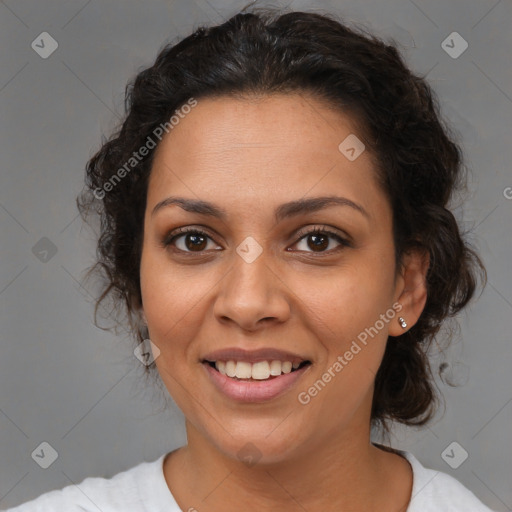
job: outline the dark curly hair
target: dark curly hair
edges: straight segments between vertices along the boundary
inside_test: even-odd
[[[461,150],[440,116],[436,97],[424,79],[412,73],[405,64],[394,42],[387,43],[360,27],[349,27],[328,14],[297,12],[281,13],[273,9],[254,9],[236,15],[219,26],[198,28],[194,33],[177,43],[164,46],[153,65],[141,71],[126,88],[125,107],[126,115],[120,127],[86,165],[86,187],[76,200],[84,221],[90,212],[100,217],[101,229],[97,250],[97,263],[88,271],[102,275],[104,286],[95,307],[95,323],[98,306],[110,298],[118,313],[123,310],[139,342],[145,338],[136,318],[141,306],[141,295],[139,271],[148,180],[151,170],[154,148],[143,158],[131,160],[152,134],[191,99],[225,96],[241,98],[278,93],[307,92],[334,108],[351,114],[361,129],[361,136],[375,163],[376,175],[391,204],[397,269],[403,255],[412,248],[420,248],[430,255],[427,277],[427,302],[417,324],[388,344],[376,379],[371,417],[373,426],[382,425],[386,431],[388,419],[411,425],[423,425],[434,415],[438,399],[427,353],[444,320],[457,314],[473,296],[480,276],[485,283],[485,270],[477,254],[463,238],[448,205],[454,193],[464,182]]]

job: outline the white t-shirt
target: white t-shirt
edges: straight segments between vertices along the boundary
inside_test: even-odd
[[[144,462],[109,479],[97,477],[88,477],[77,485],[72,485],[46,493],[33,500],[16,507],[8,509],[7,512],[99,512],[174,512],[186,512],[194,510],[193,505],[186,511],[181,511],[169,489],[164,477],[163,468],[165,454],[152,462]],[[411,501],[406,512],[493,512],[489,508],[480,502],[473,493],[452,477],[444,473],[426,468],[409,452],[397,451],[409,461],[413,470],[413,485]],[[196,508],[200,510],[200,502]]]

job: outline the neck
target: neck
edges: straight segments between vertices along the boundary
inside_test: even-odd
[[[285,460],[268,464],[258,463],[252,466],[222,453],[187,422],[188,444],[165,459],[164,472],[170,490],[183,510],[191,509],[229,512],[243,510],[296,510],[321,511],[400,510],[405,511],[411,495],[412,477],[410,466],[402,457],[382,450],[371,444],[369,428],[362,425],[348,432],[333,432],[313,445],[302,447]]]

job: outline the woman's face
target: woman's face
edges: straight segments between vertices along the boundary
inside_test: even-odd
[[[373,385],[388,335],[401,334],[396,309],[404,281],[395,268],[391,208],[379,185],[367,150],[358,155],[356,126],[350,118],[306,95],[292,94],[246,100],[202,99],[164,138],[157,149],[148,188],[140,277],[144,312],[152,342],[161,350],[155,364],[170,394],[186,416],[188,427],[226,455],[235,457],[252,450],[269,462],[289,458],[316,448],[335,434],[368,435]],[[216,361],[222,371],[235,372],[245,380],[237,380],[212,367]],[[291,373],[287,362],[302,364]],[[170,202],[170,197],[191,203]],[[317,199],[326,197],[335,198],[337,202]],[[270,370],[281,375],[267,377]]]

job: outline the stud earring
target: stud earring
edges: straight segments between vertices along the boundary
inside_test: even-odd
[[[406,328],[407,326],[407,324],[405,320],[403,319],[405,318],[399,317],[398,320],[402,328]]]

